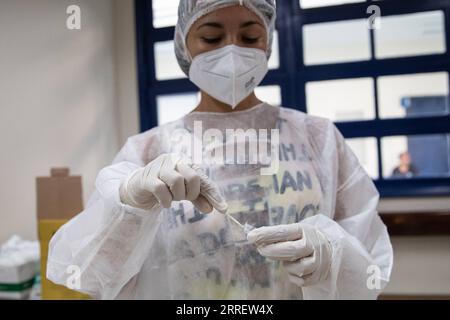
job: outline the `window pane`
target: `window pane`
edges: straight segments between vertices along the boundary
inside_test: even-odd
[[[308,8],[321,7],[325,6],[338,5],[352,3],[363,2],[366,0],[300,0],[300,4],[301,8],[305,9]]]
[[[281,90],[279,86],[264,86],[256,88],[255,92],[258,98],[263,101],[268,103],[274,106],[281,106]]]
[[[155,28],[167,27],[176,25],[177,19],[177,12],[178,8],[179,0],[152,0],[153,12],[153,24]]]
[[[355,154],[363,167],[372,179],[379,179],[378,168],[378,153],[377,142],[376,138],[356,138],[354,139],[347,139],[346,141],[349,146]]]
[[[169,122],[174,121],[179,119],[193,110],[198,105],[199,99],[199,93],[190,93],[188,94],[179,94],[160,96],[157,97],[158,124],[161,125]]]
[[[279,48],[278,33],[276,30],[274,33],[274,36],[272,48],[272,54],[269,60],[269,68],[272,69],[278,69],[279,67]]]
[[[401,178],[424,177],[445,177],[450,175],[450,134],[436,134],[434,135],[418,135],[410,136],[388,137],[382,139],[383,171],[384,178]]]
[[[305,25],[303,29],[304,55],[304,61],[305,65],[321,64],[368,60],[371,58],[370,44],[370,33],[368,27],[367,20],[362,19],[353,20]]]
[[[375,45],[376,59],[408,56],[412,56],[428,54],[437,54],[446,52],[445,37],[445,29],[444,16],[442,11],[436,11],[432,12],[427,12],[395,16],[381,17],[381,28],[375,31]]]
[[[311,82],[307,83],[306,88],[308,113],[319,116],[325,117],[335,122],[343,121],[362,120],[369,120],[375,118],[374,94],[374,84],[372,78],[360,78],[353,79]]]
[[[378,93],[380,118],[397,118],[421,116],[429,116],[449,114],[449,100],[448,102],[449,91],[448,74],[445,72],[429,73],[408,75],[388,76],[378,78]]]
[[[155,62],[156,80],[164,80],[182,78],[186,78],[186,75],[182,71],[178,64],[175,54],[174,49],[174,41],[167,41],[155,43]]]

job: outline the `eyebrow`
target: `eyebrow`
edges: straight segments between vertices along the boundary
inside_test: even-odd
[[[223,29],[224,27],[221,23],[213,22],[206,22],[198,27],[197,30],[198,30],[204,27],[211,27],[219,29]],[[245,28],[249,27],[253,25],[259,25],[262,27],[263,27],[261,23],[257,21],[248,21],[246,22],[241,24],[240,27],[241,28]]]
[[[262,24],[260,22],[256,21],[250,21],[246,22],[240,25],[240,28],[245,28],[249,27],[253,25],[258,25],[262,26]]]
[[[197,30],[198,30],[204,27],[210,27],[222,29],[224,28],[222,24],[214,22],[208,22],[206,23],[205,23],[198,27]]]

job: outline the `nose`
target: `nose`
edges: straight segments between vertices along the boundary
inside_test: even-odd
[[[230,45],[243,46],[245,46],[244,45],[240,36],[239,33],[235,32],[231,32],[227,35],[225,43],[226,46]]]

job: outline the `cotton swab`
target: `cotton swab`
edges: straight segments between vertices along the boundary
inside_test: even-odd
[[[245,227],[236,219],[228,213],[226,213],[226,216],[232,221],[238,225],[245,230]]]

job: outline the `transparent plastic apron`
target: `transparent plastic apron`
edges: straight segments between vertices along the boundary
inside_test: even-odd
[[[280,262],[269,260],[259,254],[255,246],[246,242],[246,233],[251,229],[265,226],[295,223],[320,212],[321,208],[322,194],[311,146],[299,139],[291,139],[296,135],[287,129],[280,131],[280,144],[279,148],[280,164],[278,172],[273,175],[261,176],[261,166],[249,164],[215,165],[202,166],[206,173],[219,187],[229,206],[227,215],[216,212],[206,215],[200,213],[187,201],[175,202],[170,209],[163,209],[162,220],[154,245],[139,277],[150,277],[153,286],[146,292],[140,292],[139,296],[151,298],[186,299],[302,299],[302,289],[290,283],[287,275]],[[175,145],[170,151],[179,150]]]

